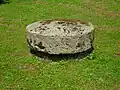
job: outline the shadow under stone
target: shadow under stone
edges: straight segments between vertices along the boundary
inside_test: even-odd
[[[91,48],[86,51],[78,53],[72,54],[60,54],[58,55],[45,53],[43,52],[32,50],[29,51],[32,53],[32,54],[41,58],[54,61],[67,60],[81,59],[86,57],[87,56],[91,53],[93,53],[91,52],[95,49],[93,47]]]

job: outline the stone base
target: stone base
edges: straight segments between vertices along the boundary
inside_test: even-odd
[[[46,53],[51,54],[72,54],[76,53],[83,52],[92,48],[93,36],[93,29],[94,29],[91,23],[82,23],[79,21],[68,21],[60,20],[50,21],[49,19],[49,23],[46,19],[46,21],[42,21],[36,22],[27,26],[27,41],[30,48],[30,49]]]
[[[85,58],[87,56],[91,54],[94,49],[93,47],[83,52],[79,52],[74,54],[57,54],[59,55],[46,53],[40,51],[32,50],[31,48],[30,52],[34,55],[39,57],[45,60],[59,61],[60,60],[72,60]]]

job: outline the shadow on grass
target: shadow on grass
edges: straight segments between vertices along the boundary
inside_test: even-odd
[[[0,5],[3,4],[11,3],[10,2],[10,0],[0,0]]]
[[[43,59],[55,61],[66,60],[72,60],[85,58],[87,56],[91,53],[93,53],[91,52],[95,49],[93,47],[91,48],[86,51],[78,53],[72,54],[61,54],[57,55],[45,53],[32,50],[29,51],[34,55],[39,57]]]

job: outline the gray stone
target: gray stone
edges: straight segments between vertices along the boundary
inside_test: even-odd
[[[39,21],[31,24],[26,27],[27,31],[27,41],[30,48],[30,49],[43,52],[50,54],[72,54],[85,51],[91,48],[92,48],[93,36],[93,34],[94,28],[92,24],[88,22],[89,23],[82,22],[78,20],[42,20],[44,21]]]

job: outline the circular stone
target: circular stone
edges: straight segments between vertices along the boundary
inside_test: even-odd
[[[94,28],[92,24],[88,22],[89,23],[82,22],[78,20],[42,20],[44,21],[39,21],[31,24],[26,27],[27,31],[27,41],[30,48],[32,50],[44,52],[50,54],[72,54],[80,52],[86,51],[91,48],[92,48],[93,36],[93,32]]]

